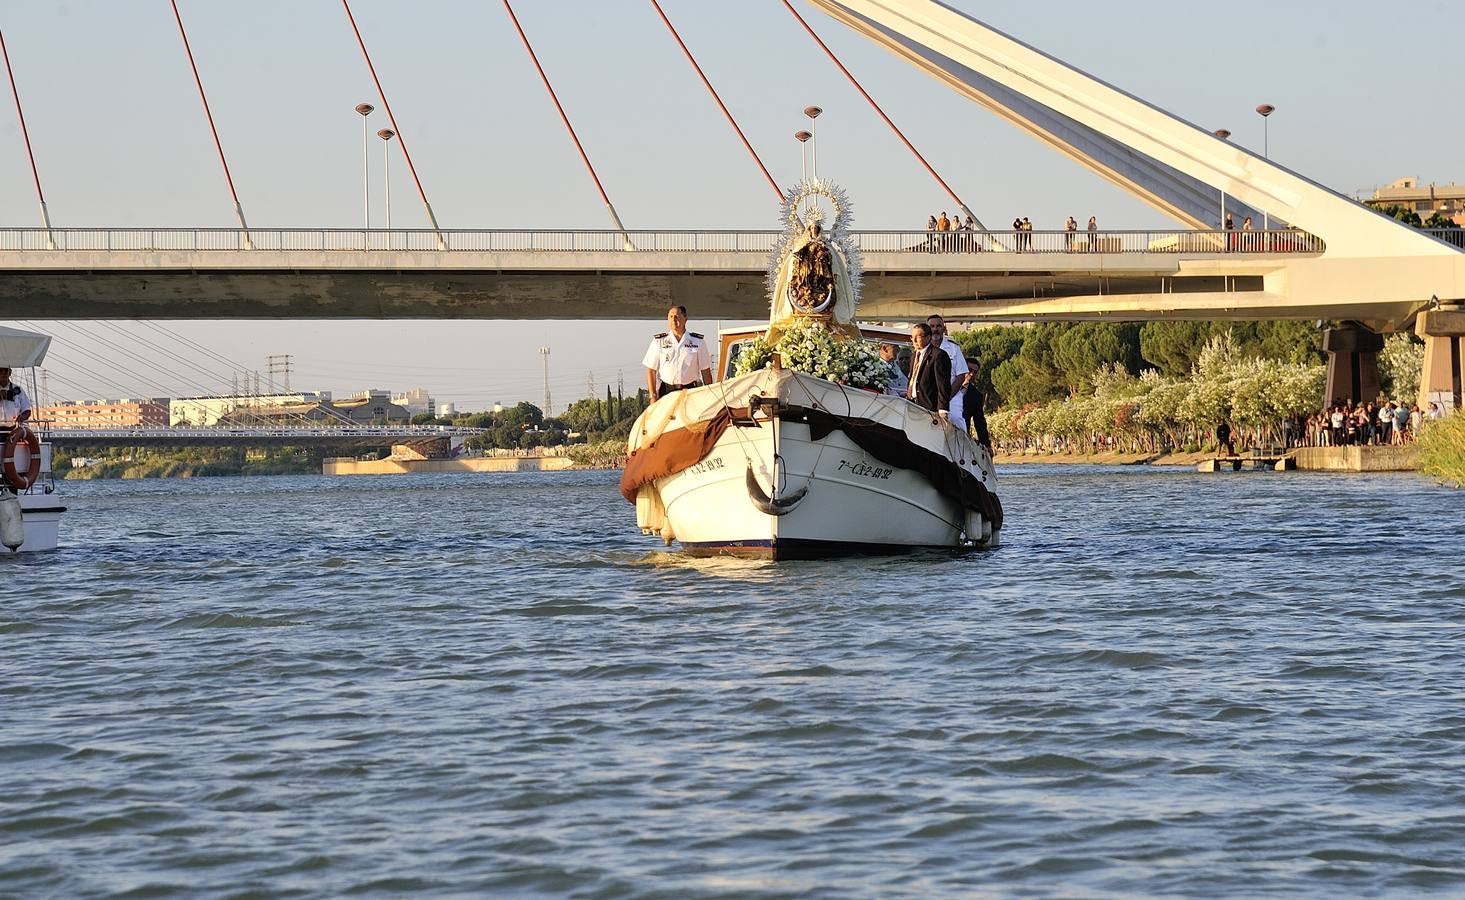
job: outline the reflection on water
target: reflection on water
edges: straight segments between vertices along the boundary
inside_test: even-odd
[[[68,484],[62,552],[0,560],[8,586],[0,623],[0,893],[582,894],[590,896],[807,893],[825,895],[1404,893],[1465,890],[1465,719],[1457,686],[1465,680],[1465,581],[1451,536],[1465,527],[1465,497],[1414,478],[1024,467],[1003,473],[1004,545],[994,552],[787,563],[685,558],[640,535],[610,473],[250,479]]]

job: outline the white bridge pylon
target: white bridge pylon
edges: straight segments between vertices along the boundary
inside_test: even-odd
[[[1216,228],[1220,217],[1220,191],[1237,218],[1261,212],[1324,239],[1326,250],[1320,259],[1288,261],[1276,274],[1291,273],[1292,279],[1267,278],[1266,292],[1289,297],[1339,287],[1335,300],[1400,304],[1465,298],[1465,255],[1456,249],[1118,89],[935,0],[809,0],[813,5],[955,90],[1182,223],[1196,228]],[[1393,310],[1379,319],[1401,320]],[[1338,266],[1352,260],[1365,266]],[[1356,278],[1367,270],[1376,277]]]

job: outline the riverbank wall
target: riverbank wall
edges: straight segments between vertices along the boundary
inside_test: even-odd
[[[1329,472],[1386,472],[1417,471],[1419,467],[1419,451],[1415,445],[1402,446],[1357,446],[1299,448],[1294,452],[1298,470]]]
[[[573,468],[574,464],[568,457],[470,457],[458,459],[405,459],[391,458],[376,460],[360,460],[353,458],[326,458],[322,464],[322,474],[335,476],[425,473],[494,473],[548,471],[559,471]]]
[[[1355,473],[1417,471],[1419,467],[1419,450],[1415,445],[1401,447],[1379,446],[1317,447],[1299,448],[1293,451],[1297,469],[1302,471]],[[1194,467],[1215,457],[1214,452],[1153,454],[1131,453],[1064,454],[1033,452],[1016,454],[998,454],[993,461],[999,466],[1020,464],[1154,465],[1185,466]]]

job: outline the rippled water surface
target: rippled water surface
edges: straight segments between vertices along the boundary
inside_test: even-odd
[[[808,895],[835,897],[1000,894],[1362,895],[1465,892],[1465,496],[1415,478],[1032,467],[1004,471],[1005,546],[990,553],[783,564],[686,560],[639,535],[610,473],[68,483],[62,550],[0,563],[0,895],[396,895],[404,893],[605,896]]]

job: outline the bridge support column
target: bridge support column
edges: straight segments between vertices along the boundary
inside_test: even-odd
[[[1462,409],[1462,383],[1465,379],[1465,310],[1456,305],[1419,314],[1416,323],[1416,334],[1426,342],[1418,402],[1421,409],[1428,412],[1430,402],[1437,403],[1447,414]]]
[[[1328,407],[1348,399],[1355,404],[1368,402],[1377,398],[1381,388],[1376,354],[1383,348],[1383,336],[1357,324],[1350,323],[1324,331],[1323,349],[1329,355],[1323,401]]]

